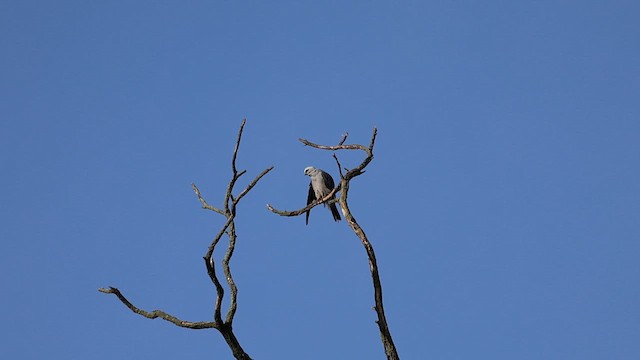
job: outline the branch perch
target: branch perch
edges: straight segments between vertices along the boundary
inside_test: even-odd
[[[301,209],[290,211],[283,210],[279,210],[275,208],[271,205],[267,203],[267,208],[271,211],[279,215],[287,217],[299,216],[300,215],[306,213],[306,211],[313,209],[315,207],[324,203],[328,205],[328,204],[335,203],[340,200],[331,198],[340,190],[341,186],[340,184],[334,188],[328,195],[321,199],[313,202],[305,207]]]
[[[351,180],[356,177],[364,173],[366,167],[373,159],[373,151],[378,130],[374,128],[369,146],[357,144],[344,144],[347,138],[348,134],[344,134],[338,144],[332,146],[317,144],[302,138],[299,139],[304,145],[323,150],[337,151],[340,150],[360,150],[365,152],[366,156],[362,162],[356,167],[350,170],[345,169],[346,173],[342,174],[342,168],[337,156],[333,154],[335,160],[340,174],[340,184],[328,195],[316,203],[313,203],[301,209],[292,211],[285,211],[279,210],[268,204],[267,206],[269,210],[281,216],[297,216],[326,201],[338,191],[340,191],[340,197],[336,200],[340,206],[349,226],[360,240],[366,252],[368,257],[374,290],[375,309],[378,319],[376,322],[379,329],[384,350],[388,360],[399,360],[396,348],[393,342],[384,311],[382,291],[382,287],[379,276],[379,272],[374,250],[364,231],[357,222],[349,208],[348,203],[348,193]]]

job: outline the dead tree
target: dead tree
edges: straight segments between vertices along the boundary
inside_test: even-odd
[[[376,322],[378,325],[382,342],[387,359],[392,360],[398,360],[399,358],[387,323],[383,305],[382,289],[374,250],[364,231],[357,222],[349,208],[348,203],[348,193],[351,180],[365,172],[365,168],[373,159],[373,150],[377,133],[377,129],[374,128],[369,147],[357,144],[344,145],[348,135],[346,133],[337,145],[331,146],[322,145],[313,143],[305,139],[298,139],[306,146],[310,146],[314,148],[333,151],[344,150],[360,150],[365,152],[366,156],[364,160],[356,167],[350,170],[345,168],[346,173],[343,174],[341,165],[335,153],[333,155],[337,165],[340,176],[340,183],[325,197],[316,201],[301,209],[293,211],[286,211],[278,210],[270,205],[266,205],[270,211],[282,216],[298,216],[305,213],[309,210],[318,205],[325,203],[338,202],[349,226],[360,240],[366,251],[369,260],[370,270],[373,282],[375,304],[374,308],[377,314],[378,319]],[[340,196],[336,199],[331,199],[339,190]]]
[[[237,181],[247,170],[238,171],[236,167],[236,159],[246,119],[241,124],[231,162],[232,175],[226,190],[223,207],[219,208],[208,204],[201,194],[197,186],[192,184],[193,189],[203,208],[221,214],[226,218],[226,222],[216,235],[208,248],[204,257],[204,261],[207,272],[216,289],[216,298],[214,308],[213,321],[207,322],[193,322],[182,320],[161,310],[155,310],[150,312],[140,309],[127,300],[116,287],[100,288],[100,292],[116,295],[120,301],[135,313],[151,319],[160,318],[170,322],[177,326],[192,329],[216,329],[221,333],[236,359],[251,360],[250,356],[244,351],[234,333],[232,326],[237,307],[237,297],[238,289],[233,279],[229,263],[233,255],[237,238],[235,224],[236,209],[239,202],[258,182],[262,177],[272,170],[273,166],[266,169],[257,176],[237,195],[232,194]],[[224,289],[216,274],[215,265],[213,254],[220,240],[225,234],[229,240],[227,249],[222,261],[222,267],[231,295],[228,309],[224,321],[222,317],[222,312],[221,308],[224,295]]]

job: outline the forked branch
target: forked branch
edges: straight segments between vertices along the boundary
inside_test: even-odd
[[[370,267],[374,290],[374,298],[375,304],[374,308],[378,317],[377,321],[385,353],[388,360],[395,360],[399,359],[387,322],[384,310],[382,292],[382,286],[380,281],[378,268],[374,250],[364,231],[358,223],[349,208],[348,203],[348,193],[351,180],[356,177],[364,173],[366,167],[373,159],[373,150],[378,130],[374,128],[369,146],[357,144],[344,144],[347,138],[348,134],[344,135],[337,145],[332,146],[317,144],[304,139],[299,139],[304,145],[324,150],[336,151],[341,150],[360,150],[365,152],[366,156],[359,165],[343,174],[341,165],[336,155],[333,155],[339,170],[340,176],[340,184],[329,194],[324,198],[301,209],[292,211],[286,211],[278,210],[270,205],[266,205],[270,211],[282,216],[297,216],[322,203],[329,200],[337,191],[340,191],[340,196],[337,200],[349,225],[361,242],[366,251]]]
[[[233,332],[232,325],[237,308],[237,299],[238,289],[233,278],[230,266],[230,261],[233,255],[237,239],[235,220],[237,206],[242,198],[255,187],[262,177],[272,170],[273,166],[264,170],[253,179],[241,192],[234,196],[233,191],[238,180],[247,170],[238,171],[236,161],[245,123],[244,119],[239,130],[231,162],[232,175],[227,187],[222,208],[215,207],[208,204],[195,184],[192,187],[203,208],[214,211],[226,217],[226,222],[214,237],[203,258],[207,272],[216,289],[216,298],[214,306],[214,322],[232,350],[236,359],[250,359],[249,355],[244,352]],[[215,270],[215,262],[213,254],[220,240],[226,233],[229,240],[226,252],[222,259],[222,267],[230,292],[230,300],[225,319],[222,319],[221,311],[222,301],[224,297],[224,288],[219,280]]]
[[[234,188],[239,178],[246,173],[246,170],[238,171],[236,161],[244,127],[246,120],[242,120],[232,157],[231,165],[232,175],[227,187],[222,208],[213,206],[205,200],[197,186],[192,183],[192,188],[203,208],[225,216],[226,221],[213,239],[204,256],[205,267],[210,278],[216,289],[216,298],[214,304],[213,322],[191,322],[182,320],[161,310],[156,310],[149,312],[140,309],[127,300],[117,288],[112,287],[99,289],[100,292],[116,295],[121,302],[135,313],[150,319],[161,318],[181,327],[193,329],[200,329],[213,328],[218,330],[223,336],[236,359],[250,360],[249,355],[243,350],[233,332],[232,325],[237,308],[237,297],[238,289],[233,279],[229,263],[233,255],[237,239],[235,224],[236,208],[241,199],[256,186],[260,179],[273,169],[273,166],[264,170],[258,175],[240,192],[235,197],[233,194]],[[222,259],[222,268],[231,293],[228,309],[224,321],[222,317],[222,304],[224,296],[224,288],[216,273],[213,254],[220,240],[226,234],[229,240],[226,252]]]

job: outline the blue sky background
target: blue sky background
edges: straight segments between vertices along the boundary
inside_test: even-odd
[[[201,208],[189,185],[196,182],[209,202],[220,206],[230,173],[229,161],[239,123],[248,118],[238,164],[248,171],[241,186],[270,164],[276,167],[241,204],[237,221],[239,240],[232,266],[240,291],[235,331],[246,351],[256,359],[384,359],[376,325],[370,276],[364,250],[343,221],[335,225],[326,209],[313,210],[309,227],[302,218],[280,218],[266,211],[266,203],[290,210],[304,205],[308,183],[302,169],[311,164],[337,174],[331,153],[303,147],[296,138],[334,145],[346,131],[350,142],[368,143],[374,126],[380,130],[374,158],[366,174],[353,181],[350,196],[352,211],[369,236],[378,254],[388,320],[402,359],[640,359],[640,142],[640,6],[635,1],[449,1],[365,2],[109,1],[6,1],[0,14],[0,162],[0,200],[2,354],[11,359],[120,359],[233,358],[217,331],[194,331],[134,315],[114,297],[98,293],[98,287],[117,285],[133,303],[147,310],[159,308],[189,321],[211,320],[214,292],[200,257],[225,219]],[[361,155],[339,153],[344,166],[354,166]]]

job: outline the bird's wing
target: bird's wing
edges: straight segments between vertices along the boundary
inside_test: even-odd
[[[312,181],[311,183],[310,181],[308,194],[307,201],[307,205],[309,205],[314,201],[316,200],[315,192],[312,185]],[[308,225],[309,216],[310,214],[310,210],[306,212],[306,224]]]
[[[308,195],[307,200],[307,205],[311,204],[312,202],[316,200],[316,197],[315,192],[313,188],[312,182],[310,182],[309,187]]]
[[[328,192],[329,192],[334,189],[335,186],[334,181],[330,174],[327,173],[323,171],[321,172],[322,176],[322,180],[323,184],[328,190]]]

